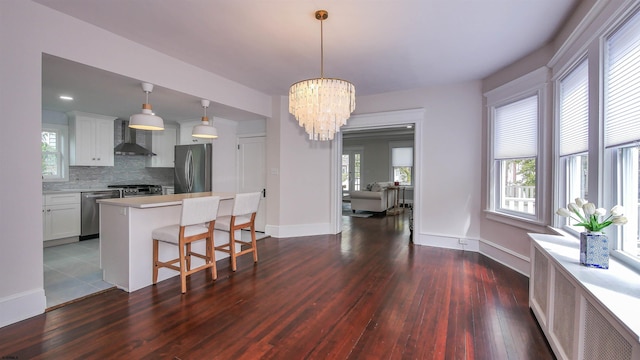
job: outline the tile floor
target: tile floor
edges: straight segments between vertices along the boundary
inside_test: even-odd
[[[48,308],[112,287],[112,285],[102,280],[102,271],[99,266],[100,262],[99,251],[99,239],[91,239],[74,243],[44,248],[44,288]]]
[[[112,287],[114,286],[102,280],[102,271],[99,267],[100,262],[99,247],[99,239],[91,239],[74,243],[44,248],[44,288],[48,308],[62,304]],[[242,230],[242,240],[250,240],[250,233]],[[256,232],[256,238],[260,239],[267,236],[263,233]]]

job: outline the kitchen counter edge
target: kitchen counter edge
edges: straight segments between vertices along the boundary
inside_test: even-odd
[[[233,199],[235,195],[234,193],[217,192],[203,192],[199,193],[192,193],[178,194],[162,195],[112,199],[100,199],[96,201],[101,204],[142,209],[181,205],[182,200],[188,198],[193,198],[209,196],[220,196],[221,200]]]

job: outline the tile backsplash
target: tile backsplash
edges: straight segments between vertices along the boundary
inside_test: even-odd
[[[173,186],[174,180],[174,168],[150,168],[146,167],[146,156],[136,156],[114,155],[114,167],[69,166],[69,182],[43,182],[43,191],[66,189],[81,189],[104,188],[108,185],[119,184],[143,184],[164,185]]]

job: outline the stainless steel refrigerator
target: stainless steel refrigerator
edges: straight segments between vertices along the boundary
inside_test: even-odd
[[[212,144],[196,144],[192,145],[175,145],[174,189],[176,194],[185,193],[206,192],[211,191],[212,179]]]

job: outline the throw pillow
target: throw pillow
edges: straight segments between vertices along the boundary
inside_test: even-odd
[[[372,186],[373,188],[374,183],[371,183],[366,185],[366,190],[368,191],[372,191]]]
[[[381,192],[382,190],[382,188],[380,184],[378,183],[374,183],[371,189],[371,191],[377,192]]]

